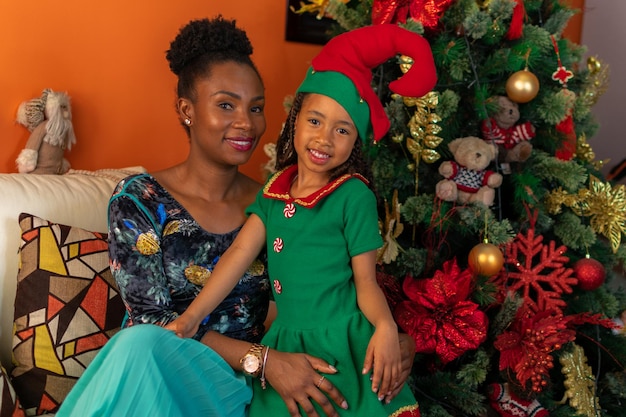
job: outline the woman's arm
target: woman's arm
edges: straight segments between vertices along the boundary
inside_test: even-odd
[[[220,258],[206,283],[198,295],[184,312],[173,322],[164,327],[174,331],[181,337],[191,337],[196,333],[202,320],[217,307],[222,300],[229,294],[236,285],[241,277],[259,254],[265,244],[265,227],[258,215],[252,214],[245,223],[234,241]]]
[[[128,313],[128,325],[148,323],[162,325],[170,322],[178,316],[168,286],[168,280],[163,265],[163,254],[161,250],[150,252],[143,251],[137,243],[140,236],[149,236],[160,245],[161,231],[155,229],[155,225],[148,214],[149,210],[140,204],[133,198],[124,194],[116,194],[109,204],[109,231],[108,235],[109,253],[112,274],[117,284]]]
[[[375,331],[368,346],[363,368],[363,373],[367,373],[373,367],[372,390],[377,393],[381,400],[391,393],[400,384],[399,379],[402,372],[401,352],[398,337],[398,330],[384,295],[376,279],[376,251],[369,251],[352,257],[352,263],[358,303],[361,310],[374,327]]]
[[[308,417],[320,417],[313,407],[313,402],[318,403],[329,417],[339,417],[335,407],[348,407],[345,399],[339,390],[328,380],[318,386],[321,377],[320,373],[333,373],[337,371],[325,361],[306,354],[281,352],[271,349],[268,354],[265,366],[265,376],[268,382],[284,400],[291,414],[295,416],[300,416],[298,406],[302,407]],[[248,352],[252,343],[233,339],[213,331],[208,331],[202,339],[203,343],[210,347],[226,360],[233,369],[241,371],[240,359]]]

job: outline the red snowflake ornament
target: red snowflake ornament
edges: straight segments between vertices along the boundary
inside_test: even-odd
[[[505,247],[505,267],[495,280],[500,286],[504,294],[514,292],[523,297],[525,303],[531,311],[535,312],[552,309],[561,312],[566,303],[561,297],[563,293],[571,293],[578,280],[573,274],[573,270],[564,266],[570,259],[564,255],[567,249],[563,244],[557,248],[554,241],[550,241],[548,245],[543,244],[543,235],[535,236],[534,225],[524,235],[520,232],[513,241]]]

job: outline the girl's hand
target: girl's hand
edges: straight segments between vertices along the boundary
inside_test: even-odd
[[[347,409],[348,405],[339,390],[329,381],[323,377],[323,373],[332,374],[337,372],[335,368],[331,366],[325,361],[306,354],[281,352],[272,349],[268,355],[265,371],[266,379],[278,393],[284,401],[291,416],[301,416],[298,406],[303,410],[308,417],[320,417],[313,406],[313,401],[317,403],[329,417],[339,417],[335,407]]]
[[[397,328],[396,326],[387,326],[383,325],[377,327],[369,343],[364,364],[363,373],[367,373],[371,369],[373,363],[372,387],[372,391],[378,394],[378,399],[382,401],[387,396],[391,395],[396,388],[402,384],[400,380],[402,373],[402,359],[400,351]]]
[[[163,327],[167,329],[175,332],[176,335],[182,338],[189,338],[195,335],[199,328],[199,324],[189,318],[187,315],[183,313],[178,318]]]

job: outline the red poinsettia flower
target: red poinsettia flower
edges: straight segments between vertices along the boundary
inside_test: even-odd
[[[415,339],[417,353],[436,353],[444,364],[454,360],[468,350],[476,348],[485,341],[487,334],[488,319],[485,313],[478,309],[478,304],[468,300],[472,286],[472,274],[468,269],[461,271],[454,259],[443,264],[443,270],[437,271],[431,279],[417,279],[407,276],[403,284],[403,289],[409,300],[400,302],[394,311],[394,315],[400,327]]]
[[[499,370],[503,370],[508,368],[514,370],[518,381],[524,387],[530,379],[532,391],[538,392],[542,390],[550,370],[553,366],[553,358],[551,353],[560,349],[566,343],[575,340],[575,331],[569,327],[569,318],[555,310],[550,310],[531,313],[529,309],[522,307],[509,329],[498,336],[493,344],[500,352]]]

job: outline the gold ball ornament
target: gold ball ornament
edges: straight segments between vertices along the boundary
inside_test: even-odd
[[[495,245],[488,243],[481,243],[473,247],[468,256],[468,264],[475,277],[476,276],[483,276],[490,277],[500,272],[504,263],[504,258],[501,250]]]
[[[534,74],[526,69],[515,72],[509,77],[505,86],[507,95],[511,100],[517,103],[525,103],[530,101],[536,97],[539,91],[539,80]]]

